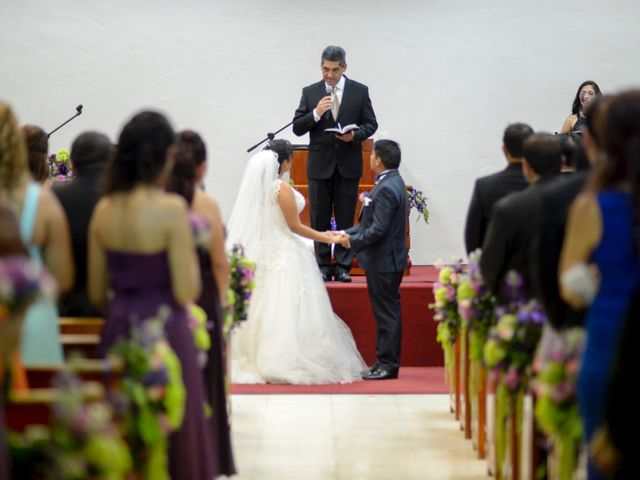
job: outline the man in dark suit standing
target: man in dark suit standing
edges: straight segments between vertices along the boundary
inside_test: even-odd
[[[81,134],[75,139],[72,145],[70,156],[75,176],[70,182],[57,184],[52,189],[60,201],[69,222],[73,249],[74,260],[76,267],[76,276],[73,288],[59,298],[59,310],[61,316],[97,316],[102,315],[87,298],[87,241],[89,224],[94,208],[101,196],[101,180],[106,167],[114,151],[113,146],[107,136],[99,132],[89,131]]]
[[[345,50],[337,46],[327,46],[322,53],[321,60],[322,81],[303,88],[300,103],[294,115],[293,132],[299,136],[309,133],[309,146],[307,162],[311,227],[321,231],[329,230],[332,213],[335,217],[337,229],[343,230],[353,226],[359,181],[362,174],[362,152],[361,143],[377,130],[377,123],[367,87],[344,76],[347,67]],[[325,281],[330,281],[333,275],[337,281],[350,282],[349,272],[353,261],[353,252],[337,244],[334,251],[336,264],[334,269],[331,264],[331,250],[329,245],[315,242],[316,258]],[[338,124],[345,126],[354,124],[359,127],[342,135],[327,133],[324,129],[333,128]]]
[[[365,269],[369,296],[377,325],[376,362],[363,377],[366,381],[397,378],[400,362],[402,322],[401,318],[400,285],[404,271],[407,265],[406,230],[407,214],[407,196],[406,187],[398,171],[401,158],[400,146],[392,140],[379,140],[375,143],[370,159],[370,165],[376,176],[376,185],[364,200],[358,225],[350,228],[340,237],[340,242],[345,248],[350,248],[357,254],[359,265]]]
[[[499,199],[510,193],[525,189],[528,184],[522,172],[522,151],[524,140],[533,133],[533,129],[528,125],[521,123],[516,123],[508,126],[505,130],[503,137],[503,145],[502,149],[508,163],[506,168],[496,173],[477,179],[474,188],[467,216],[465,228],[465,242],[467,254],[482,246],[493,206]]]
[[[562,158],[562,144],[556,136],[542,133],[529,136],[525,141],[523,149],[524,159],[522,167],[525,177],[530,184],[525,190],[513,193],[501,199],[494,205],[486,235],[482,248],[482,255],[480,259],[480,268],[487,287],[501,299],[506,300],[503,290],[506,273],[510,270],[515,270],[523,276],[525,292],[530,295],[532,286],[530,261],[532,244],[539,230],[541,215],[541,205],[539,189],[560,174]]]

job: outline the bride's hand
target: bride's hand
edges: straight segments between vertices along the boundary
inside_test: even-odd
[[[322,241],[324,243],[330,244],[334,244],[340,241],[340,235],[338,232],[332,231],[328,231],[320,233],[324,237]]]

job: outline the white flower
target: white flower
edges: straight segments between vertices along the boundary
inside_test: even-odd
[[[369,197],[365,196],[363,200],[364,207],[368,207],[371,203],[373,200]]]

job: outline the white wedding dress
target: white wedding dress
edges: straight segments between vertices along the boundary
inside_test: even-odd
[[[256,262],[255,285],[247,320],[232,332],[231,340],[232,364],[232,382],[238,383],[323,384],[341,382],[349,382],[360,379],[366,366],[356,347],[351,331],[334,313],[313,252],[312,242],[291,232],[277,203],[276,195],[283,182],[277,178],[277,161],[275,161],[273,179],[264,200],[269,203],[260,214],[262,225],[249,225],[253,238],[238,238],[238,232],[247,234],[246,226],[238,223],[259,220],[236,215],[243,210],[234,208],[229,226],[229,243],[243,243],[244,239],[251,246],[245,253]],[[298,213],[305,207],[304,197],[294,190]],[[256,156],[273,155],[273,152],[261,152]],[[265,157],[264,162],[273,165],[272,160]],[[238,202],[243,201],[241,186]]]

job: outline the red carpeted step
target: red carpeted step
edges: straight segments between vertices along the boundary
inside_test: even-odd
[[[427,306],[434,302],[432,288],[439,272],[432,266],[413,266],[411,269],[410,275],[404,277],[401,286],[401,298],[403,321],[403,336],[401,358],[401,366],[440,366],[444,364],[442,351],[436,340],[436,323],[433,319],[433,311]],[[352,330],[357,345],[366,362],[371,365],[375,360],[375,348],[376,332],[375,323],[366,287],[366,280],[364,276],[353,276],[353,283],[330,282],[326,284],[334,310]]]
[[[279,385],[267,384],[247,385],[233,384],[231,390],[232,394],[437,394],[448,393],[448,388],[444,381],[444,367],[402,367],[399,372],[399,378],[391,380],[371,381],[360,381],[352,383],[320,385]]]

